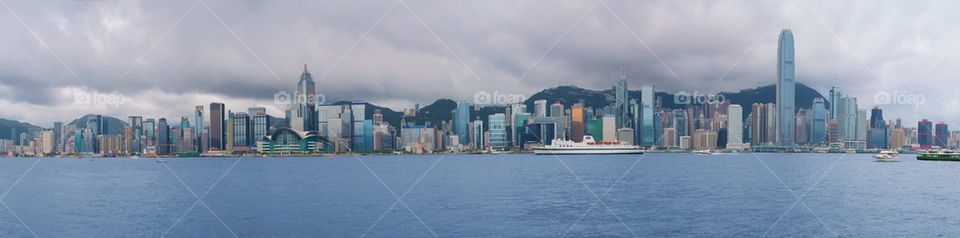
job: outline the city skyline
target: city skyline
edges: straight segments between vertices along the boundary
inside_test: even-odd
[[[5,21],[0,27],[12,35],[0,50],[9,54],[6,68],[0,70],[0,102],[10,105],[0,113],[0,118],[24,121],[47,127],[56,121],[92,113],[119,116],[134,115],[175,117],[192,113],[189,107],[179,108],[166,105],[204,105],[216,101],[231,105],[264,106],[275,116],[285,108],[271,102],[276,91],[294,92],[290,84],[302,64],[313,65],[318,93],[331,100],[362,99],[397,110],[431,102],[436,98],[466,100],[479,91],[527,95],[557,85],[574,85],[590,89],[606,89],[617,80],[620,69],[626,69],[630,86],[653,85],[665,92],[690,91],[713,92],[736,90],[769,84],[775,71],[776,30],[789,28],[800,34],[796,60],[803,63],[796,80],[824,92],[835,84],[860,101],[860,108],[873,108],[873,96],[880,92],[925,96],[926,103],[919,105],[881,105],[889,115],[913,122],[923,118],[956,122],[960,104],[947,90],[934,85],[949,84],[949,65],[957,60],[952,53],[959,34],[932,23],[912,28],[910,34],[891,32],[864,22],[893,14],[907,15],[884,27],[949,18],[943,3],[911,4],[912,8],[901,11],[897,3],[878,4],[813,2],[809,3],[690,3],[567,2],[545,5],[529,2],[521,4],[474,3],[471,8],[388,1],[352,6],[345,10],[324,14],[288,14],[319,8],[313,3],[232,4],[214,1],[199,3],[184,1],[156,7],[148,3],[11,3],[3,16],[24,21]],[[129,99],[121,106],[89,106],[72,104],[74,89],[83,93],[118,94]],[[639,13],[663,11],[682,17],[700,14],[696,21]],[[329,29],[304,32],[286,29],[284,22],[301,23],[296,29]],[[468,16],[455,25],[441,20],[449,15]],[[492,12],[502,12],[503,21],[479,17]],[[741,7],[755,10],[750,15],[736,14]],[[268,30],[276,37],[261,37],[259,33]],[[600,35],[604,44],[589,44]],[[269,18],[273,24],[251,24]],[[544,7],[551,9],[547,15],[535,9]],[[681,37],[680,32],[693,34],[702,37]],[[858,13],[846,18],[846,8]]]

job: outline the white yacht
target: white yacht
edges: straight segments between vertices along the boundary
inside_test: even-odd
[[[618,142],[596,142],[592,136],[584,136],[582,142],[577,142],[566,140],[554,139],[550,145],[534,148],[534,154],[541,155],[586,155],[609,154],[642,154],[645,152],[638,146],[629,145]]]
[[[881,152],[875,155],[874,158],[875,158],[877,162],[899,162],[901,161],[899,156],[897,152],[895,151],[881,151]]]

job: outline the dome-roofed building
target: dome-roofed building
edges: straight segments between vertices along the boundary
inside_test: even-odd
[[[268,135],[257,141],[257,149],[262,153],[308,153],[329,151],[328,145],[331,143],[326,138],[320,136],[314,131],[300,132],[290,128],[277,128]]]

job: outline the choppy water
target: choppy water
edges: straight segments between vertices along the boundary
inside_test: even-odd
[[[901,163],[876,163],[867,155],[815,154],[750,154],[701,156],[686,154],[649,154],[645,155],[558,157],[525,155],[457,156],[367,156],[330,159],[169,159],[163,165],[152,160],[0,159],[0,191],[10,191],[0,196],[0,237],[189,237],[561,237],[616,237],[620,236],[669,237],[952,237],[960,233],[960,163],[918,161],[907,155]]]

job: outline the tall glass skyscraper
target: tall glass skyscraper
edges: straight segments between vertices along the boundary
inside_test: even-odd
[[[641,125],[640,129],[641,131],[641,140],[639,144],[646,147],[654,145],[656,142],[656,136],[654,125],[654,86],[642,86],[641,89]]]
[[[818,97],[814,99],[812,109],[812,116],[810,128],[811,132],[810,133],[812,143],[817,144],[823,143],[827,141],[826,124],[826,118],[827,112],[824,100]]]
[[[796,124],[795,115],[795,99],[796,95],[795,88],[795,67],[794,38],[791,31],[788,29],[781,32],[778,45],[777,96],[776,102],[777,108],[777,144],[782,145],[793,145],[795,142],[795,132]]]
[[[457,102],[457,106],[453,113],[454,117],[454,131],[458,138],[460,145],[466,145],[470,142],[470,138],[468,134],[470,118],[471,106],[469,102],[463,101]]]

